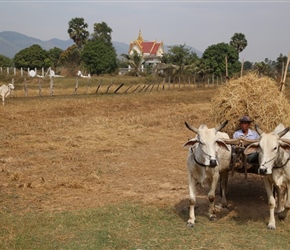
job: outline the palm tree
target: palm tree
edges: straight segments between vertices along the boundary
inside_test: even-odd
[[[88,28],[88,24],[84,22],[84,18],[74,18],[69,21],[69,26],[68,31],[67,31],[71,39],[74,41],[78,48],[82,48],[83,46],[86,42],[89,36],[89,32],[86,29]]]
[[[126,54],[122,54],[122,57],[124,57],[126,61],[126,63],[132,67],[132,71],[135,76],[139,76],[139,71],[141,67],[141,65],[145,63],[146,59],[143,58],[141,54],[140,56],[136,50],[133,50],[133,54],[131,55]]]
[[[156,75],[161,74],[167,78],[168,77],[174,77],[176,74],[179,68],[179,67],[170,63],[158,63],[160,64],[156,64],[153,68],[153,76],[158,76]]]
[[[208,67],[203,59],[201,59],[196,63],[194,71],[195,76],[196,74],[197,76],[199,81],[205,82],[205,77],[209,75],[211,71],[214,71]]]
[[[230,43],[230,45],[234,47],[237,51],[239,53],[243,51],[246,47],[247,45],[247,41],[245,35],[241,33],[235,33],[232,37]]]
[[[270,66],[270,65],[265,62],[258,62],[253,65],[254,72],[255,71],[261,76],[272,76],[273,74],[273,72]]]

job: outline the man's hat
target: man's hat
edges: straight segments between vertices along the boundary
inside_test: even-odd
[[[239,122],[250,123],[253,121],[248,117],[250,116],[244,116],[240,118],[239,121]]]

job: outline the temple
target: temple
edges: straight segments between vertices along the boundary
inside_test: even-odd
[[[149,41],[144,41],[142,34],[140,29],[139,33],[138,38],[130,43],[128,54],[131,55],[134,53],[134,49],[138,54],[138,55],[142,56],[145,61],[145,65],[155,66],[157,64],[161,62],[161,59],[164,53],[164,49],[163,42]]]

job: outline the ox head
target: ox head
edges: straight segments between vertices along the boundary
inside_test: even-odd
[[[14,90],[14,85],[11,83],[9,83],[8,86],[10,89]]]
[[[260,129],[258,125],[255,125],[256,130],[260,136],[260,139],[255,142],[251,144],[245,149],[244,154],[248,155],[255,152],[259,152],[259,165],[258,174],[272,174],[273,166],[274,168],[276,163],[282,165],[282,159],[280,160],[281,162],[277,162],[277,158],[279,158],[280,150],[284,150],[289,151],[290,149],[290,140],[280,138],[285,135],[289,131],[290,127],[285,128],[285,129],[278,133],[273,132],[269,133],[266,133]]]
[[[186,122],[185,123],[186,127],[190,130],[196,133],[196,137],[187,141],[184,145],[184,147],[187,146],[195,146],[196,149],[195,152],[198,156],[200,164],[206,166],[212,167],[216,167],[217,166],[217,162],[216,158],[217,152],[218,147],[221,147],[227,150],[229,150],[227,146],[223,141],[222,139],[218,138],[217,137],[217,132],[223,128],[229,122],[227,121],[214,128],[209,128],[205,125],[201,125],[198,129],[191,126]]]

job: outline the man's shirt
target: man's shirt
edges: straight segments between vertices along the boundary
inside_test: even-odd
[[[233,137],[234,139],[237,138],[243,137],[249,139],[259,139],[260,137],[256,131],[250,129],[249,128],[248,133],[246,136],[242,131],[243,130],[238,130],[234,132]]]

